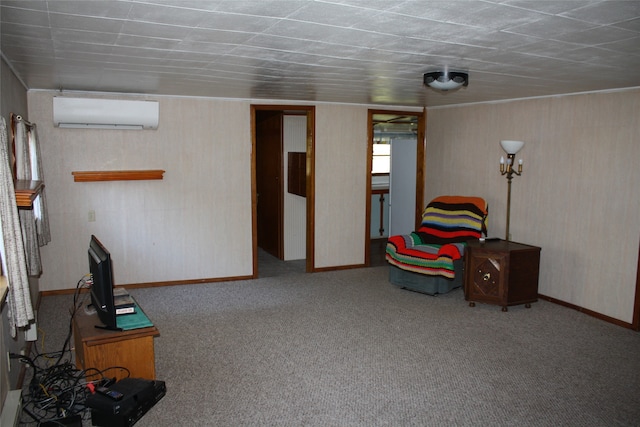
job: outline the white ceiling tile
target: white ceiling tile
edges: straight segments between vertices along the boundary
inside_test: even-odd
[[[119,46],[138,47],[142,49],[160,50],[163,51],[169,50],[170,51],[174,49],[180,44],[180,40],[167,38],[141,36],[135,35],[119,34],[114,43]]]
[[[616,23],[611,25],[620,28],[625,29],[639,33],[640,33],[640,18],[632,17],[631,16],[628,20]]]
[[[570,17],[576,19],[592,23],[601,24],[601,25],[627,21],[630,17],[634,17],[640,15],[640,2],[636,1],[622,0],[608,0],[587,4],[582,7],[578,8],[562,13],[562,16]]]
[[[563,1],[535,0],[509,0],[504,3],[507,6],[517,7],[528,10],[540,12],[549,15],[553,15],[565,13],[572,10],[581,8],[589,4],[596,4],[601,2],[601,0],[585,1],[575,1],[571,0]]]
[[[18,42],[21,40],[28,40],[32,39],[41,40],[47,40],[51,38],[51,29],[47,27],[23,25],[13,22],[5,22],[1,24],[3,37],[9,37],[14,36],[14,42]]]
[[[47,10],[37,9],[27,9],[15,7],[11,7],[2,3],[2,12],[0,16],[2,23],[18,23],[30,27],[40,27],[49,28],[49,20]]]
[[[206,11],[190,9],[186,8],[145,3],[130,2],[130,10],[126,17],[129,20],[151,23],[166,24],[185,27],[197,27],[202,22],[210,17],[210,13]]]
[[[114,1],[60,0],[39,1],[35,0],[23,2],[26,3],[45,3],[49,13],[55,13],[111,19],[125,19],[128,15],[134,2],[120,1]]]
[[[63,64],[63,55],[75,55],[81,58],[85,53],[104,54],[110,54],[113,50],[113,45],[109,44],[87,43],[80,41],[61,41],[53,39],[53,48],[55,52],[55,58],[61,58]]]
[[[304,6],[287,16],[288,20],[300,21],[308,23],[316,23],[336,27],[351,27],[369,19],[378,13],[374,11],[349,4],[339,4],[315,2],[304,2]]]
[[[200,28],[220,30],[226,30],[235,32],[256,33],[260,33],[277,24],[280,20],[279,18],[263,17],[236,14],[234,13],[210,12],[206,16],[198,25]]]
[[[557,37],[564,34],[588,30],[597,26],[594,24],[558,16],[548,16],[546,17],[537,19],[529,23],[521,24],[506,28],[505,31],[520,34],[538,37],[542,39]]]
[[[81,30],[75,30],[64,28],[62,29],[53,29],[51,32],[52,39],[61,43],[73,43],[79,40],[87,44],[93,44],[112,45],[116,43],[119,37],[119,34]]]
[[[48,6],[46,2],[42,1],[35,1],[13,0],[3,0],[2,3],[3,8],[3,12],[9,9],[17,8],[21,9],[32,10],[36,10],[45,12],[48,10]]]
[[[604,43],[597,46],[605,49],[613,50],[622,54],[629,57],[634,57],[632,56],[640,57],[640,35],[632,38],[605,43]]]
[[[283,18],[289,16],[301,8],[305,7],[306,1],[292,0],[267,1],[261,0],[254,0],[232,1],[224,0],[219,2],[216,10],[225,12],[251,16],[271,18]]]
[[[222,46],[227,45],[234,45],[247,43],[252,39],[253,35],[242,32],[228,31],[223,31],[211,29],[196,28],[186,34],[182,37],[182,41],[200,42],[214,44]]]
[[[575,43],[585,45],[597,45],[622,41],[634,38],[640,35],[636,32],[610,26],[599,26],[591,29],[562,34],[555,37],[557,40],[571,43]]]
[[[486,0],[449,1],[391,0],[238,0],[231,1],[165,0],[115,1],[61,0],[1,1],[0,6],[2,54],[29,88],[125,92],[222,97],[247,97],[334,102],[377,103],[399,105],[440,105],[613,88],[640,86],[640,74],[629,72],[640,68],[640,10],[638,1]],[[444,68],[466,70],[470,75],[470,86],[444,95],[421,85],[423,72]]]
[[[84,16],[58,13],[49,13],[49,19],[51,28],[60,29],[80,30],[113,33],[117,34],[121,29],[123,25],[126,21],[122,19],[115,19],[109,18]]]

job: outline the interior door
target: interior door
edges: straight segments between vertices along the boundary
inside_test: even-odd
[[[283,246],[283,221],[282,217],[283,201],[283,185],[282,132],[283,114],[279,111],[257,111],[256,116],[256,179],[257,201],[257,234],[258,246],[275,257],[282,259],[284,255]]]
[[[416,164],[417,138],[393,138],[391,141],[391,163],[389,183],[390,187],[389,192],[389,235],[408,234],[415,230],[416,192]]]

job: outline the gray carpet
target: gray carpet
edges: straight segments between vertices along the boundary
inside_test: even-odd
[[[299,273],[305,273],[306,269],[306,260],[304,259],[285,261],[279,259],[268,253],[260,248],[258,248],[258,274],[259,278],[273,277]]]
[[[130,290],[161,332],[156,341],[156,376],[167,383],[167,395],[135,425],[143,426],[440,426],[444,425],[541,426],[640,426],[640,334],[545,301],[536,302],[530,310],[516,305],[504,314],[499,307],[480,304],[470,309],[460,289],[435,297],[395,288],[387,282],[387,266],[312,274],[297,273],[246,281]],[[68,324],[67,308],[72,296],[43,297],[38,320],[46,335],[47,349],[61,347]]]

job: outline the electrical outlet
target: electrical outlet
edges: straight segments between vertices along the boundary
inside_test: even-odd
[[[95,210],[89,210],[88,215],[88,222],[94,222],[96,221],[96,217]]]

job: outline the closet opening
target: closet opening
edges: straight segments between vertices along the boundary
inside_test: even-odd
[[[313,272],[313,208],[314,198],[313,175],[313,160],[315,108],[303,106],[251,105],[252,124],[253,250],[253,277],[275,276],[297,272]]]

